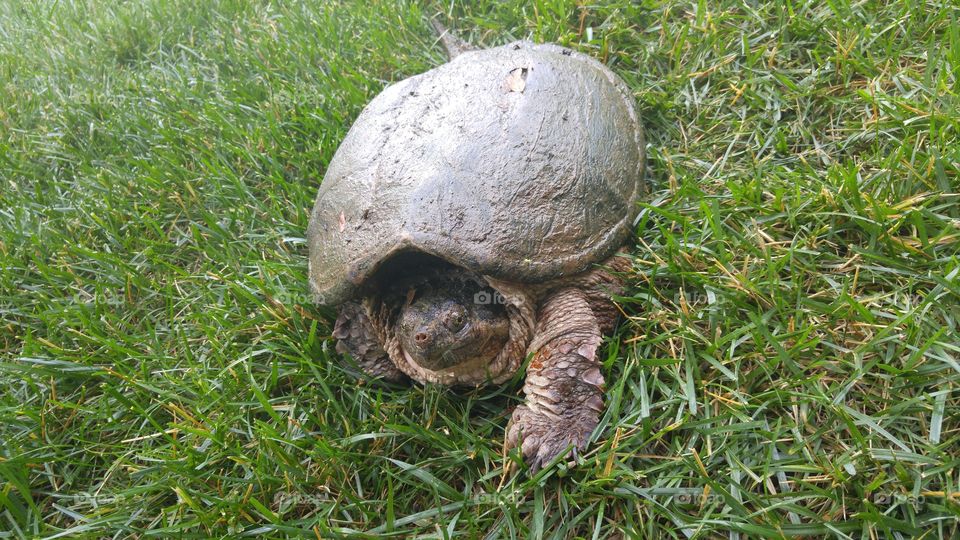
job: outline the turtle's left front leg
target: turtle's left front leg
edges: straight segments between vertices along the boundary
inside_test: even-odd
[[[531,469],[536,470],[562,453],[584,449],[603,409],[602,386],[604,381],[596,355],[601,339],[600,325],[590,305],[588,295],[580,288],[568,287],[550,293],[539,309],[538,320],[531,349],[536,350],[528,368],[523,390],[527,401],[515,409],[506,434],[507,447],[519,446]]]
[[[549,292],[540,304],[534,336],[530,348],[534,355],[528,367],[524,388],[526,402],[515,409],[507,430],[507,447],[519,446],[533,471],[569,449],[574,452],[584,449],[604,407],[601,366],[596,357],[602,335],[614,328],[619,312],[611,299],[611,294],[620,294],[624,286],[620,273],[627,272],[631,266],[630,259],[616,255],[604,262],[604,267],[588,272]]]

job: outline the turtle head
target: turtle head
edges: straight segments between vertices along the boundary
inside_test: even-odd
[[[493,361],[510,338],[510,319],[500,296],[489,286],[470,276],[453,271],[408,288],[398,322],[398,335],[402,347],[411,360],[423,368],[433,371],[448,369],[462,364],[485,363]]]

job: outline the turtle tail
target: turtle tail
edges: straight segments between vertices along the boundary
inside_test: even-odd
[[[467,51],[475,50],[475,47],[453,34],[442,24],[436,19],[431,19],[431,24],[438,36],[439,40],[446,52],[449,59],[452,59]]]

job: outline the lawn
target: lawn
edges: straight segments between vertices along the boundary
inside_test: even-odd
[[[698,2],[340,2],[0,0],[0,538],[178,538],[395,536],[549,538],[785,538],[957,538],[960,511],[960,9],[955,2],[789,1],[780,3]],[[558,464],[530,476],[516,454],[503,455],[502,435],[523,381],[470,391],[378,384],[334,352],[331,309],[312,305],[306,279],[305,225],[326,165],[360,110],[385,86],[445,61],[427,20],[436,13],[463,38],[487,47],[522,38],[559,43],[594,56],[619,74],[633,90],[648,138],[650,196],[637,225],[631,290],[619,300],[625,319],[602,349],[609,404],[589,450],[574,467]]]

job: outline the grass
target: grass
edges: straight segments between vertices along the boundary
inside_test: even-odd
[[[953,2],[598,2],[317,2],[60,0],[30,3],[2,0],[0,15],[0,538],[173,538],[394,536],[552,538],[958,537],[960,508],[960,256],[960,9]],[[604,350],[609,406],[589,451],[574,469],[559,464],[536,474],[504,474],[503,431],[522,382],[473,391],[373,385],[335,355],[330,335],[333,312],[308,303],[304,230],[323,169],[360,109],[386,85],[444,62],[426,20],[439,11],[455,17],[447,24],[475,43],[492,46],[520,38],[557,42],[596,56],[632,87],[647,130],[652,195],[637,226],[634,287],[620,302],[627,316]]]

